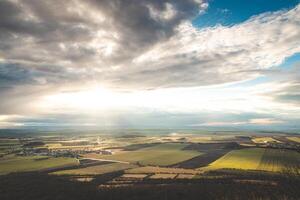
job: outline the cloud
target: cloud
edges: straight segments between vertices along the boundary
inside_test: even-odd
[[[296,38],[300,37],[300,28],[299,24],[300,20],[300,6],[290,10],[264,14],[253,17],[244,23],[228,27],[224,26],[219,26],[208,28],[198,30],[188,22],[177,27],[177,33],[168,40],[160,43],[150,50],[134,60],[137,65],[142,65],[144,69],[140,70],[132,71],[129,76],[127,73],[120,82],[133,84],[145,79],[144,84],[156,87],[167,87],[218,84],[243,80],[255,77],[270,68],[279,65],[288,57],[300,51],[300,41]]]
[[[6,60],[18,62],[27,62],[37,64],[56,64],[64,67],[79,68],[95,68],[99,70],[130,61],[142,51],[148,48],[154,44],[172,36],[177,25],[197,14],[202,5],[201,1],[191,0],[187,1],[179,0],[174,1],[162,0],[149,1],[105,0],[100,1],[92,0],[85,1],[75,0],[64,2],[56,0],[45,2],[34,0],[25,0],[23,1],[2,1],[0,7],[6,12],[2,12],[0,24],[1,36],[1,49]]]
[[[23,118],[23,117],[19,115],[0,115],[0,128],[13,127],[19,126],[23,126],[24,124],[19,122],[17,122]]]
[[[176,27],[184,21],[189,20],[201,10],[203,2],[198,0],[179,0],[173,1],[165,0],[141,1],[117,0],[103,0],[99,1],[93,0],[72,0],[63,2],[58,0],[45,1],[33,0],[2,0],[0,4],[0,88],[1,101],[0,108],[2,113],[19,112],[29,109],[27,105],[46,93],[51,93],[55,90],[61,90],[68,89],[75,90],[82,86],[96,83],[107,85],[114,80],[119,79],[122,72],[114,70],[121,66],[123,72],[127,71],[126,66],[129,68],[133,59],[154,45],[169,38],[175,34]]]
[[[218,26],[199,29],[192,25],[192,19],[206,10],[209,6],[206,0],[78,0],[61,1],[57,0],[46,1],[34,0],[1,0],[0,5],[0,91],[1,99],[0,108],[1,114],[31,114],[51,112],[62,105],[40,109],[36,104],[49,96],[59,96],[64,91],[79,91],[90,86],[101,86],[134,93],[132,97],[128,97],[132,107],[136,106],[136,99],[143,100],[142,105],[151,100],[155,105],[157,97],[162,97],[154,109],[164,107],[171,108],[176,106],[203,111],[206,105],[213,105],[215,110],[209,111],[244,112],[251,110],[258,112],[274,112],[285,111],[285,116],[291,113],[292,106],[282,107],[284,103],[299,105],[299,68],[284,74],[273,69],[290,56],[300,51],[300,4],[292,9],[258,15],[242,23],[231,26]],[[142,99],[136,91],[155,90],[159,93],[159,89],[183,87],[211,86],[253,79],[261,75],[269,76],[275,79],[272,83],[250,89],[200,89],[195,93],[186,91],[186,97],[182,97],[181,91],[176,93],[163,91],[164,96],[146,93]],[[75,112],[70,102],[66,102],[66,108],[71,107],[68,112]],[[104,100],[101,95],[96,100]],[[197,108],[195,102],[201,104]],[[230,92],[236,92],[233,96]],[[218,96],[215,92],[222,94]]]
[[[266,92],[265,96],[267,96],[272,97],[274,101],[281,102],[281,103],[290,104],[294,106],[294,108],[300,108],[300,63],[296,62],[291,68],[287,69],[278,69],[270,71],[265,73],[265,75],[269,80],[269,84],[277,85],[281,87],[274,88],[274,90],[269,92]]]
[[[254,125],[263,126],[267,125],[282,124],[286,122],[281,120],[269,118],[253,118],[255,119],[250,119],[246,121],[232,121],[228,122],[225,121],[209,122],[198,124],[191,125],[196,127],[199,126],[235,126]]]
[[[55,83],[65,84],[69,83],[95,81],[108,86],[119,88],[144,89],[166,87],[209,85],[239,81],[255,77],[266,69],[282,63],[284,59],[293,54],[300,51],[300,17],[299,13],[300,6],[287,10],[255,16],[243,23],[229,27],[217,26],[199,30],[191,25],[191,20],[202,10],[207,8],[207,2],[194,0],[184,1],[179,0],[173,1],[164,0],[146,1],[105,0],[101,1],[91,0],[85,1],[75,0],[64,2],[54,0],[50,1],[24,0],[7,0],[1,2],[0,29],[0,56],[3,64],[13,64],[27,71],[37,80],[45,79],[48,84]]]

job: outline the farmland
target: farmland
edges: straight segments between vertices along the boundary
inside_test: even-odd
[[[248,148],[250,149],[235,150],[228,153],[208,166],[208,169],[233,168],[238,169],[253,170],[257,169],[259,165],[265,150],[261,148]]]
[[[141,167],[130,169],[125,171],[125,173],[136,174],[156,174],[160,173],[165,174],[169,173],[174,174],[178,173],[179,174],[198,174],[199,172],[199,171],[191,169],[173,168],[157,167],[147,166],[145,167]]]
[[[291,141],[295,142],[300,143],[300,137],[287,137],[287,139],[289,139]]]
[[[0,174],[5,174],[13,172],[28,171],[33,171],[64,166],[77,165],[78,165],[78,161],[76,159],[70,158],[54,158],[38,156],[29,156],[25,157],[15,156],[5,156],[4,158],[0,159]]]
[[[202,169],[208,170],[223,169],[233,169],[254,170],[258,170],[276,172],[280,172],[285,170],[289,168],[299,168],[300,164],[300,153],[295,152],[295,151],[274,149],[252,148],[247,148],[249,149],[235,150],[230,152],[216,161],[212,163],[207,167]]]
[[[104,175],[117,172],[121,182],[115,181],[116,184],[122,184],[122,181],[129,181],[156,180],[162,179],[165,180],[190,180],[196,177],[205,178],[207,172],[214,172],[221,169],[250,170],[255,170],[277,172],[282,172],[290,168],[299,168],[299,153],[295,150],[289,150],[292,148],[297,148],[296,142],[291,143],[286,150],[283,145],[291,139],[283,136],[262,136],[216,135],[205,135],[201,136],[189,134],[188,135],[173,133],[169,135],[160,136],[143,136],[136,134],[109,136],[103,136],[93,135],[89,136],[55,137],[36,137],[17,139],[0,139],[0,146],[5,153],[0,157],[0,166],[1,174],[7,174],[13,172],[42,171],[56,176],[67,175],[73,180],[84,181],[91,181],[100,175]],[[279,148],[269,145],[280,145]],[[277,138],[280,138],[281,143],[277,142]]]
[[[150,179],[173,179],[178,175],[176,174],[155,174],[151,176],[150,175]]]
[[[279,172],[287,170],[289,170],[289,168],[300,169],[300,153],[298,153],[294,151],[286,150],[266,149],[261,160],[260,164],[257,169],[262,170],[275,172]]]
[[[165,143],[163,144],[158,144],[152,147],[143,148],[136,151],[131,151],[119,152],[113,155],[86,155],[86,157],[90,157],[102,159],[115,160],[124,161],[133,163],[137,163],[143,165],[166,166],[178,163],[179,162],[193,158],[193,157],[201,155],[201,153],[196,151],[188,150],[182,150],[187,144],[173,143]]]
[[[109,173],[116,171],[125,170],[130,168],[137,167],[134,165],[119,163],[108,163],[110,164],[105,164],[101,165],[88,167],[70,170],[64,170],[55,172],[52,174],[61,175],[93,175]]]
[[[22,179],[23,173],[46,175],[48,180],[58,181],[61,188],[65,188],[66,184],[76,184],[81,192],[83,185],[91,188],[87,194],[95,194],[93,188],[97,188],[97,191],[107,191],[112,189],[116,191],[120,188],[131,188],[135,193],[138,188],[150,187],[148,195],[153,193],[153,187],[159,186],[168,187],[176,187],[183,186],[187,189],[195,185],[195,192],[204,187],[202,195],[207,194],[207,188],[219,185],[218,190],[228,186],[227,190],[233,190],[240,186],[239,191],[252,185],[259,188],[264,187],[275,187],[286,174],[296,178],[299,173],[299,146],[296,141],[292,141],[295,137],[280,135],[271,135],[259,136],[227,134],[221,135],[216,134],[210,135],[200,135],[172,133],[167,135],[145,136],[137,134],[119,135],[90,135],[43,137],[4,138],[0,139],[0,168],[1,180],[7,179],[8,182],[12,177],[14,185],[16,180]],[[175,189],[180,197],[181,189]],[[109,196],[101,199],[110,199],[112,192]],[[275,175],[281,177],[272,179]],[[210,192],[213,196],[216,192]],[[159,199],[156,195],[155,199]]]
[[[19,140],[15,139],[0,139],[0,156],[3,155],[4,155],[12,151],[20,149],[20,144]]]
[[[275,142],[279,143],[281,142],[271,137],[256,137],[251,140],[255,143],[262,143]]]

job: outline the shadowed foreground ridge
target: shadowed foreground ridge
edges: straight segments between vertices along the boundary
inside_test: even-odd
[[[233,199],[250,200],[255,200],[259,199],[270,200],[295,200],[299,199],[300,193],[300,181],[299,177],[292,177],[281,175],[247,174],[234,174],[229,178],[222,178],[206,179],[174,181],[158,180],[145,181],[139,184],[133,186],[109,187],[110,186],[98,188],[99,184],[109,181],[109,176],[99,176],[95,181],[88,183],[83,183],[72,181],[66,177],[53,176],[42,173],[18,173],[6,175],[0,177],[0,200],[11,200],[16,199],[21,200],[46,200],[50,199],[61,200],[59,199],[82,200],[87,199],[92,200],[97,199],[116,200],[120,199],[143,200],[152,200],[173,199],[171,200],[197,199],[210,200],[208,199],[229,200]],[[111,180],[115,175],[111,174]],[[218,172],[221,174],[224,172]]]

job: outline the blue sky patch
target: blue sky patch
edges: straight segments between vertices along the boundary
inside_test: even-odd
[[[252,16],[267,12],[271,12],[276,11],[283,9],[289,9],[295,7],[300,1],[300,0],[209,0],[209,7],[205,13],[200,15],[193,20],[193,25],[200,28],[214,26],[219,24],[224,26],[228,26],[243,22],[250,18]]]
[[[295,64],[300,62],[300,53],[297,53],[293,55],[286,59],[283,64],[278,67],[285,69],[289,69],[293,68],[293,67]]]

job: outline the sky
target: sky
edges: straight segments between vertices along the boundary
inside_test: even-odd
[[[21,128],[41,126],[62,127],[118,127],[141,128],[182,128],[225,127],[282,130],[300,129],[300,0],[115,0],[71,0],[67,1],[53,0],[44,1],[36,0],[0,0],[0,128]]]

